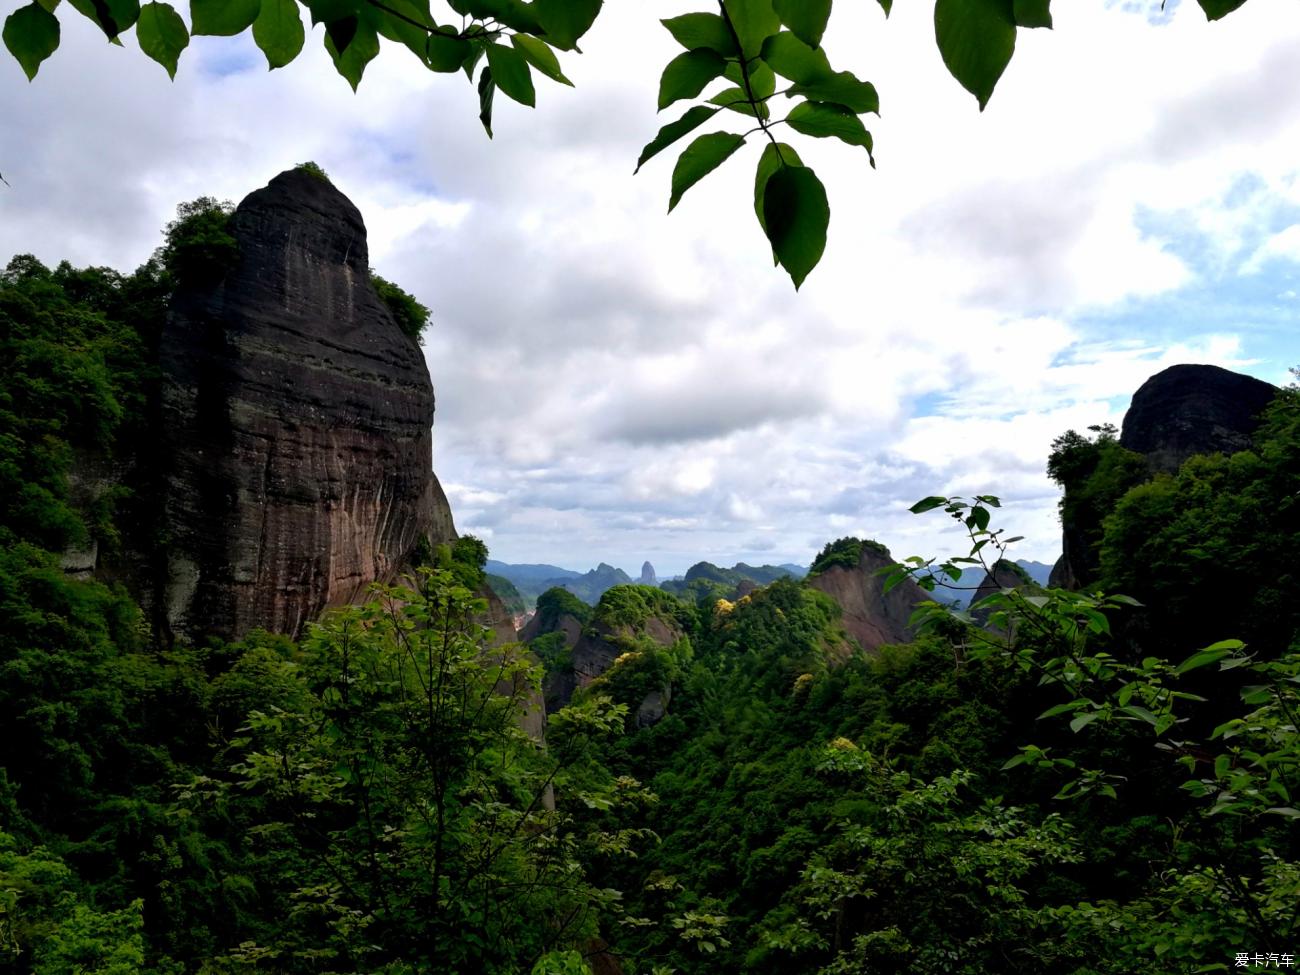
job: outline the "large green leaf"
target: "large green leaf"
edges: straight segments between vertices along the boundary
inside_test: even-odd
[[[726,61],[714,51],[702,49],[685,52],[668,63],[661,77],[658,102],[658,109],[662,110],[679,99],[696,97],[709,82],[720,76],[727,67]]]
[[[30,81],[35,78],[41,63],[58,48],[60,37],[59,23],[55,16],[37,3],[33,2],[15,11],[6,18],[3,30],[3,40],[6,47],[18,61]]]
[[[490,67],[485,66],[480,76],[478,87],[480,106],[480,119],[490,139],[492,137],[492,110],[496,86],[493,81]]]
[[[706,175],[714,170],[745,142],[742,136],[726,132],[717,132],[700,136],[694,140],[680,156],[672,174],[669,213],[673,210],[685,192]]]
[[[1013,5],[1014,19],[1017,27],[1034,28],[1052,28],[1052,19],[1050,9],[1051,0],[1014,0]]]
[[[821,79],[809,84],[799,84],[793,88],[791,94],[800,94],[811,100],[838,103],[858,113],[879,112],[879,100],[877,91],[871,83],[860,80],[849,71],[840,71],[827,78]]]
[[[520,0],[457,0],[450,5],[459,12],[466,13],[483,21],[493,20],[514,30],[535,34],[541,34],[545,31],[537,8]]]
[[[338,56],[345,54],[356,35],[360,25],[360,19],[358,15],[352,14],[337,20],[330,21],[326,25],[326,34],[327,40],[332,47],[332,53]]]
[[[780,166],[768,178],[764,191],[764,217],[767,236],[779,263],[789,274],[797,290],[820,260],[825,249],[830,212],[825,189],[813,170],[802,166]]]
[[[510,36],[511,42],[525,59],[530,64],[545,76],[573,88],[573,83],[563,74],[558,58],[550,46],[543,41],[526,34],[516,33]]]
[[[764,41],[761,51],[763,61],[778,74],[798,84],[812,84],[834,78],[834,73],[824,52],[819,48],[811,47],[789,31],[783,31],[769,37]]]
[[[735,38],[721,15],[712,13],[702,12],[686,14],[660,21],[686,50],[711,49],[724,57],[735,57],[740,53]]]
[[[784,143],[769,143],[764,148],[757,165],[754,192],[754,200],[755,212],[760,226],[766,235],[766,221],[764,213],[764,196],[767,183],[773,173],[784,165],[803,166],[802,161],[794,148]],[[778,262],[774,252],[774,263]]]
[[[742,87],[734,87],[723,90],[710,98],[709,103],[740,113],[750,118],[765,120],[770,117],[770,110],[766,102],[761,100],[751,103],[749,96]]]
[[[349,83],[355,92],[368,63],[379,53],[379,44],[377,32],[369,18],[358,18],[353,31],[345,49],[339,51],[334,42],[334,35],[330,30],[333,24],[327,24],[325,47],[330,54],[338,71]]]
[[[832,0],[773,0],[773,7],[781,22],[787,26],[793,33],[807,44],[815,48],[819,46],[826,27],[832,6]]]
[[[180,54],[189,45],[189,33],[180,15],[167,3],[154,2],[142,6],[136,29],[137,38],[143,52],[166,69],[170,77],[174,79]],[[265,0],[269,4],[274,0]]]
[[[545,31],[545,38],[548,43],[563,50],[574,50],[577,46],[577,42],[590,28],[601,11],[603,0],[537,0],[533,5]]]
[[[723,0],[723,5],[741,43],[742,52],[746,58],[754,57],[759,53],[765,39],[780,30],[780,21],[772,6],[772,0]]]
[[[260,11],[260,0],[191,0],[191,14],[192,34],[199,35],[233,36],[241,33],[253,25]]]
[[[693,130],[718,112],[718,108],[703,106],[693,106],[681,118],[662,127],[654,139],[644,147],[637,162],[636,172],[651,158],[686,134]]]
[[[427,39],[425,50],[425,62],[431,70],[438,72],[455,72],[463,66],[474,51],[470,42],[456,35],[455,28],[445,27],[432,32]]]
[[[937,44],[945,64],[956,80],[976,97],[982,111],[1014,52],[1016,29],[1014,15],[1013,0],[936,0],[934,19]]]
[[[426,64],[427,37],[436,26],[431,14],[428,0],[383,0],[382,8],[374,6],[368,8],[380,36],[405,46]]]
[[[529,107],[535,107],[535,91],[528,63],[522,54],[514,48],[491,42],[486,49],[488,65],[492,73],[492,77],[498,88],[510,98]]]
[[[298,3],[294,0],[261,0],[260,12],[253,25],[253,38],[266,57],[270,70],[282,67],[296,59],[304,44],[305,34]]]
[[[304,0],[310,12],[312,25],[327,24],[353,16],[359,16],[362,0]]]
[[[1197,0],[1209,20],[1213,21],[1223,17],[1242,6],[1247,0]]]
[[[118,35],[130,28],[138,19],[140,9],[138,0],[69,0],[70,5],[99,26],[110,40],[116,41]]]
[[[749,87],[756,98],[762,99],[770,97],[776,89],[776,75],[763,60],[751,60],[744,72],[738,62],[728,62],[723,77],[744,88],[747,73]]]
[[[790,127],[803,134],[815,137],[834,137],[849,144],[865,148],[870,156],[872,151],[872,137],[857,114],[842,106],[830,103],[812,102],[802,102],[791,111],[786,120]]]

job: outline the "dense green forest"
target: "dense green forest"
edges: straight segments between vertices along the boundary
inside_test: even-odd
[[[1293,554],[1300,549],[1300,389],[1282,389],[1247,451],[1191,459],[1175,474],[1149,478],[1106,428],[1058,439],[1049,472],[1067,489],[1064,516],[1083,528],[1095,577],[1083,591],[1005,589],[983,601],[985,627],[939,603],[920,609],[918,641],[867,655],[854,649],[830,597],[785,578],[733,600],[705,585],[683,595],[632,585],[614,587],[593,608],[557,595],[539,601],[538,611],[616,629],[663,617],[687,635],[667,648],[630,640],[613,667],[547,720],[544,742],[524,732],[520,713],[536,706],[544,669],[566,666],[558,644],[494,646],[482,622],[486,548],[474,539],[427,549],[406,586],[377,588],[369,604],[332,613],[298,642],[261,632],[238,643],[161,644],[125,588],[64,572],[63,553],[95,546],[108,553],[152,531],[148,424],[159,382],[151,354],[174,283],[224,259],[223,209],[210,201],[181,214],[159,256],[131,275],[14,258],[0,278],[0,973],[622,973],[1197,972],[1234,970],[1285,971],[1300,951],[1300,612]],[[956,517],[972,544],[947,562],[906,561],[897,573],[977,583],[1010,543],[1015,514],[987,497],[922,501],[917,517]],[[647,688],[673,686],[667,715],[647,728],[629,720]],[[866,539],[828,543],[812,570],[856,565]],[[87,507],[77,497],[88,469],[113,471],[117,487]]]

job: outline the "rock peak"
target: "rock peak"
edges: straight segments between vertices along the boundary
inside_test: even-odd
[[[361,213],[351,201],[329,181],[300,168],[281,172],[264,187],[248,195],[239,205],[234,216],[235,233],[239,238],[250,234],[264,241],[332,265],[341,265],[368,275],[368,252],[366,228]]]
[[[173,539],[154,617],[171,632],[239,637],[256,627],[294,635],[323,609],[357,599],[373,581],[392,579],[423,535],[439,541],[454,535],[448,505],[431,467],[434,394],[422,351],[400,328],[370,282],[365,228],[358,209],[332,185],[305,170],[291,170],[250,195],[237,208],[230,223],[239,247],[239,260],[220,282],[178,288],[160,342],[164,455],[170,459],[164,491],[166,529]]]
[[[1135,393],[1124,419],[1120,441],[1123,447],[1145,455],[1153,471],[1174,473],[1190,455],[1220,452],[1229,453],[1248,448],[1262,412],[1277,392],[1269,383],[1213,365],[1199,364],[1178,364],[1149,377]]]

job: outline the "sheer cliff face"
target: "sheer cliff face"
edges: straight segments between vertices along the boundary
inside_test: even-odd
[[[894,562],[887,552],[883,554],[870,545],[864,545],[857,567],[833,566],[808,579],[808,584],[832,597],[841,608],[843,628],[866,650],[873,653],[884,645],[909,642],[915,635],[907,623],[917,603],[930,599],[931,595],[910,579],[900,583],[888,592],[884,592],[885,577],[878,574],[878,570]]]
[[[371,582],[390,578],[423,534],[438,540],[454,536],[448,503],[432,471],[430,442],[435,397],[417,342],[404,335],[370,283],[365,226],[355,206],[331,185],[302,171],[289,171],[241,202],[232,221],[240,249],[239,264],[217,285],[178,291],[161,342],[163,455],[173,459],[166,475],[167,560],[159,606],[173,632],[238,637],[257,627],[294,635],[321,610],[357,599]]]
[[[1278,391],[1271,384],[1212,365],[1185,364],[1173,366],[1149,378],[1134,395],[1123,422],[1121,445],[1145,456],[1153,471],[1173,473],[1192,455],[1221,452],[1232,453],[1249,447],[1263,410]]]

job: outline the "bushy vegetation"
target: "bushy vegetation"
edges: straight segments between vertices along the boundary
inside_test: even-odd
[[[878,542],[850,537],[844,537],[829,543],[821,550],[809,569],[808,576],[815,576],[824,572],[833,567],[854,568],[859,564],[864,549],[870,551],[883,558],[887,558],[889,553],[885,546]]]
[[[526,604],[518,589],[505,577],[489,573],[485,577],[488,584],[494,593],[499,597],[511,616],[522,616],[526,611]]]
[[[576,595],[561,587],[552,587],[541,594],[537,599],[536,612],[543,630],[550,630],[555,626],[561,616],[567,615],[572,617],[582,624],[586,623],[592,618],[593,608],[581,600]]]
[[[428,326],[431,314],[430,310],[402,288],[377,274],[371,269],[371,281],[376,293],[389,309],[402,332],[412,339],[420,340],[423,330]]]
[[[611,666],[548,720],[545,745],[521,730],[540,675],[517,647],[492,645],[480,622],[487,547],[471,535],[429,550],[413,588],[379,588],[371,603],[331,614],[297,643],[272,635],[162,648],[127,591],[64,572],[63,552],[96,543],[104,553],[150,534],[149,415],[157,390],[150,354],[176,270],[166,257],[129,277],[16,258],[0,278],[0,971],[6,975],[483,972],[581,975],[610,953],[631,973],[1100,973],[1233,971],[1236,952],[1289,952],[1300,937],[1300,824],[1294,771],[1300,766],[1300,601],[1292,561],[1300,539],[1300,390],[1280,395],[1247,452],[1193,460],[1151,481],[1106,429],[1058,440],[1052,463],[1087,531],[1097,575],[1087,592],[1001,590],[976,605],[989,627],[943,605],[924,608],[922,637],[873,657],[854,654],[829,596],[782,578],[741,598],[706,598],[707,577],[688,601],[653,587],[616,585],[592,609],[561,589],[542,594],[538,611],[606,631],[619,651]],[[994,499],[926,499],[967,526],[972,549],[946,565],[983,572],[1007,554]],[[814,568],[857,567],[867,542],[844,538],[825,547]],[[646,696],[670,688],[671,704],[655,724],[634,720]],[[533,644],[550,668],[563,667],[562,640]],[[84,491],[85,471],[114,470],[116,485]],[[682,635],[667,646],[650,637],[656,619]],[[918,557],[897,574],[943,571]]]
[[[324,169],[318,164],[313,161],[307,161],[294,166],[295,169],[306,173],[322,182],[332,185],[332,182]]]
[[[612,587],[603,593],[592,614],[592,621],[614,628],[626,627],[640,628],[653,617],[675,622],[687,629],[694,621],[694,615],[686,605],[672,595],[658,588],[639,584],[623,584]]]
[[[190,286],[207,286],[217,284],[237,263],[239,255],[238,243],[231,230],[231,220],[234,208],[232,203],[205,196],[177,206],[177,216],[166,228],[164,245],[156,256],[175,284]]]

